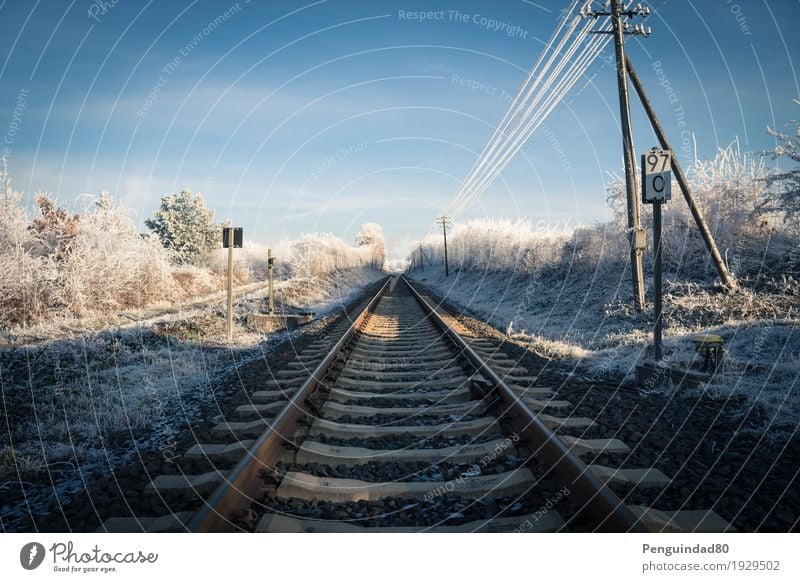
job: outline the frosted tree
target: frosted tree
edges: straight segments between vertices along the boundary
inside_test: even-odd
[[[79,230],[80,217],[76,214],[70,214],[65,208],[61,208],[45,193],[38,193],[36,197],[36,204],[39,210],[39,216],[34,219],[29,227],[41,244],[43,253],[54,257],[56,261],[63,261],[71,251],[73,241]]]
[[[28,227],[28,217],[21,203],[21,194],[13,189],[5,158],[4,156],[0,162],[0,248],[7,249],[26,243],[31,237]]]
[[[385,260],[385,242],[382,228],[379,224],[370,222],[363,224],[355,240],[357,246],[362,247],[366,246],[371,248],[370,257],[370,262],[373,267],[382,267]]]
[[[778,171],[766,178],[768,189],[764,196],[763,210],[780,213],[788,223],[800,218],[800,167],[796,166],[788,170]],[[794,135],[785,134],[771,128],[767,129],[769,135],[774,136],[779,142],[775,149],[763,154],[775,160],[786,159],[796,163],[800,163],[800,122],[795,122],[795,128]]]
[[[162,197],[160,208],[154,214],[153,218],[146,220],[145,224],[157,235],[163,246],[173,251],[178,262],[195,264],[213,249],[220,244],[221,230],[214,222],[214,212],[208,208],[201,194],[194,195],[190,189],[185,189],[179,195],[169,194]]]

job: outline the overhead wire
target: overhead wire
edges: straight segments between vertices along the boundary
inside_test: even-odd
[[[506,157],[508,148],[519,142],[520,130],[523,134],[539,118],[539,112],[547,107],[551,101],[560,96],[560,87],[566,78],[571,84],[571,75],[575,65],[570,69],[562,81],[557,81],[558,77],[578,46],[577,42],[556,68],[541,85],[534,99],[522,114],[515,113],[515,117],[519,117],[517,124],[511,131],[506,131],[501,141],[499,141],[493,149],[493,153],[485,158],[480,166],[485,169],[468,179],[468,183],[462,189],[462,199],[471,199],[472,191],[478,188],[483,180],[494,173],[498,162]],[[553,83],[557,83],[554,88]]]
[[[553,34],[548,41],[495,131],[457,191],[441,214],[454,217],[466,210],[488,187],[583,75],[608,42],[609,34],[592,34],[593,23],[589,22],[583,27],[578,26],[582,18],[574,13],[579,1],[573,0]],[[610,30],[610,24],[606,23],[600,30]]]
[[[555,57],[569,37],[577,24],[574,18],[570,29],[563,37],[554,51],[549,51],[569,19],[565,17],[561,21],[541,53],[535,64],[531,69],[526,80],[516,94],[503,119],[498,125],[489,141],[482,151],[461,188],[462,192],[470,180],[481,168],[487,156],[491,155],[498,143],[498,137],[504,134],[520,110],[524,107],[542,74],[539,68],[546,56],[550,53],[550,57],[543,67],[543,71],[547,70]],[[577,4],[577,0],[573,0],[569,10],[573,11]],[[519,98],[525,95],[521,102]]]
[[[571,61],[587,30],[583,30],[581,35],[567,51],[555,69],[541,84],[537,93],[524,112],[516,111],[512,116],[518,119],[516,127],[506,131],[500,141],[491,148],[492,152],[479,164],[481,171],[475,173],[466,180],[458,198],[450,205],[450,209],[466,205],[487,186],[489,182],[520,148],[531,134],[541,123],[546,116],[558,103],[584,72],[603,44],[603,39],[597,38],[583,47],[577,58]],[[563,73],[565,66],[567,71]]]
[[[464,206],[483,192],[524,145],[531,136],[574,85],[580,77],[584,75],[588,67],[600,51],[604,43],[602,39],[592,43],[585,54],[580,57],[552,90],[546,99],[532,115],[530,110],[523,119],[530,118],[522,129],[516,128],[504,143],[503,151],[492,158],[491,165],[483,173],[474,180],[457,205],[460,213]],[[449,215],[456,214],[450,211]]]

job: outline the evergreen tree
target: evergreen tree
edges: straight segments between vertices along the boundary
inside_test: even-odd
[[[787,222],[793,222],[800,218],[800,167],[795,166],[785,170],[775,172],[766,179],[769,188],[766,194],[763,209],[781,214]],[[783,159],[800,164],[800,122],[794,122],[795,126],[794,136],[768,128],[768,133],[777,139],[778,144],[774,150],[764,153],[775,160]]]
[[[190,189],[185,189],[179,195],[169,194],[162,197],[160,208],[154,214],[153,218],[146,220],[144,224],[158,236],[163,246],[173,251],[178,262],[194,264],[220,244],[221,230],[214,222],[214,212],[208,208],[201,195],[194,195]]]

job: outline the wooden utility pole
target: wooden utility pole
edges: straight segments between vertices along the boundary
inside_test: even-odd
[[[449,220],[445,215],[436,220],[441,225],[443,229],[444,251],[444,257],[446,276],[447,278],[449,275],[448,255],[447,246],[447,237],[446,239],[447,228],[449,224]]]
[[[241,227],[223,227],[223,228],[223,247],[228,249],[227,297],[226,333],[228,343],[232,342],[233,333],[233,247],[242,248],[243,244],[243,232]]]
[[[227,292],[227,307],[226,330],[228,343],[232,343],[233,333],[233,319],[232,315],[233,309],[233,259],[234,237],[234,228],[230,226],[227,230],[229,243],[228,247]]]
[[[638,199],[638,190],[636,182],[636,165],[634,153],[624,44],[623,9],[621,0],[611,0],[611,12],[612,28],[615,50],[621,126],[623,143],[623,158],[626,178],[627,224],[631,237],[630,256],[634,301],[635,308],[639,311],[643,310],[645,301],[642,257],[645,246]]]
[[[273,283],[273,260],[271,248],[268,251],[268,313],[273,315],[274,311],[274,306]]]
[[[629,58],[626,57],[626,67],[628,71],[633,85],[643,106],[655,133],[663,149],[671,152],[671,166],[682,193],[715,265],[723,285],[731,291],[737,291],[737,283],[724,261],[700,209],[693,198],[688,182],[675,154],[638,76]]]
[[[422,247],[420,242],[419,246],[420,258],[420,269],[423,273],[424,271],[424,260]]]

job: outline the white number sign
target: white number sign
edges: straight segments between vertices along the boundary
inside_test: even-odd
[[[654,148],[642,155],[641,165],[642,169],[642,200],[644,203],[665,202],[671,199],[671,181],[672,177],[671,166],[671,155],[669,151],[659,150]]]

